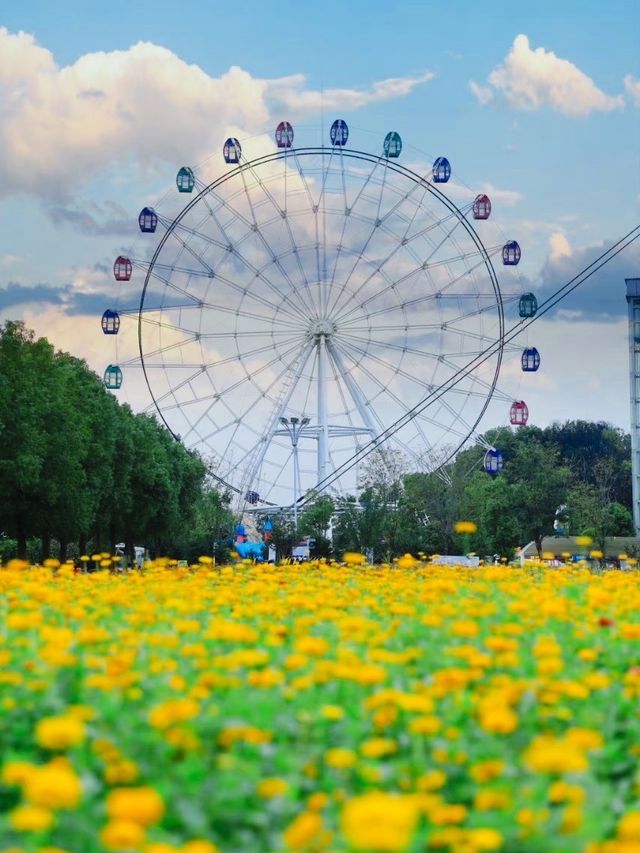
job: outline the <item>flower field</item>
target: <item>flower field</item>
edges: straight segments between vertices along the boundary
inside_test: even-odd
[[[640,844],[640,591],[637,574],[615,571],[593,574],[585,568],[440,568],[405,557],[392,566],[324,565],[214,567],[209,561],[188,569],[152,564],[141,574],[74,574],[71,567],[27,569],[16,562],[1,570],[0,707],[0,849],[1,853],[136,851],[143,853],[278,853],[282,851],[425,851],[536,853],[639,853]]]

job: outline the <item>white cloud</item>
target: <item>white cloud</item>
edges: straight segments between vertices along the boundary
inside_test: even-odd
[[[0,266],[9,266],[15,264],[21,263],[23,259],[20,256],[12,254],[6,254],[1,256],[0,257]]]
[[[632,100],[636,107],[640,108],[640,80],[635,78],[631,75],[626,75],[624,79],[624,85],[626,93]]]
[[[509,106],[523,110],[534,110],[549,106],[556,111],[574,117],[589,115],[592,111],[607,111],[624,107],[623,95],[611,96],[599,89],[591,78],[571,62],[542,47],[531,49],[528,37],[522,33],[515,38],[511,49],[503,63],[489,74],[487,86],[479,86],[471,81],[470,88],[482,105],[490,102],[489,94],[502,96]]]
[[[85,54],[71,65],[60,68],[51,52],[37,44],[33,36],[0,28],[0,186],[5,194],[20,190],[56,199],[72,193],[83,183],[110,168],[118,167],[125,171],[132,162],[148,170],[156,162],[195,162],[218,148],[229,133],[250,136],[263,131],[285,107],[297,116],[318,110],[322,104],[327,109],[356,109],[372,103],[406,95],[433,76],[430,71],[417,76],[383,80],[364,90],[344,88],[322,92],[306,89],[306,78],[300,74],[272,80],[256,78],[235,65],[219,77],[212,77],[197,65],[189,64],[168,49],[142,41],[125,50]]]
[[[489,104],[494,98],[493,90],[487,86],[482,86],[471,80],[469,83],[469,87],[471,91],[482,106]]]
[[[572,253],[571,247],[565,235],[561,232],[553,232],[549,238],[549,258],[554,261],[564,257],[570,257]]]
[[[513,190],[501,189],[498,188],[489,183],[484,183],[481,187],[481,191],[487,194],[493,203],[498,202],[506,206],[513,206],[522,200],[524,196],[521,192]]]
[[[420,75],[409,77],[390,78],[376,82],[367,90],[360,90],[348,88],[332,88],[321,91],[317,90],[305,90],[306,78],[302,75],[295,75],[277,80],[269,81],[268,97],[274,99],[288,109],[298,112],[316,112],[322,108],[351,110],[361,108],[370,104],[408,95],[417,86],[428,82],[434,78],[434,73],[427,71]]]

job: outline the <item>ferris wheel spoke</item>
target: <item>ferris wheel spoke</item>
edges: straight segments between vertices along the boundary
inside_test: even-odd
[[[238,309],[215,303],[200,300],[189,304],[151,306],[125,312],[129,315],[139,316],[141,322],[145,322],[157,326],[161,325],[162,321],[153,319],[147,315],[172,311],[199,310],[205,309],[244,319],[249,319],[269,324],[270,329],[275,322],[280,326],[300,331],[300,321],[289,321],[279,316],[268,317],[245,310]]]
[[[265,395],[278,383],[286,377],[287,381],[282,387],[279,399],[275,401],[271,415],[268,419],[266,431],[260,435],[259,440],[245,457],[256,456],[247,470],[248,482],[250,483],[258,477],[263,461],[280,423],[280,418],[284,413],[298,384],[307,361],[311,350],[311,345],[309,344],[297,352],[296,356],[274,380],[266,390]],[[242,415],[243,420],[249,414],[253,405]]]
[[[372,162],[372,167],[350,206],[345,209],[345,219],[350,217],[361,199],[365,196],[365,192],[372,181],[373,177],[383,158],[379,158]],[[365,245],[359,253],[355,253],[356,259],[352,268],[349,273],[344,279],[336,297],[333,302],[329,310],[332,315],[335,311],[335,308],[348,286],[350,280],[372,236],[372,231]]]
[[[440,430],[444,430],[460,438],[466,438],[469,432],[462,432],[449,424],[445,425],[422,412],[412,416],[412,421],[419,430],[421,437],[425,442],[428,452],[433,449],[429,440],[420,426],[420,422],[432,425]],[[388,386],[381,381],[378,377],[366,368],[360,359],[358,366],[376,386],[380,388],[381,394],[386,393],[407,415],[413,412],[405,402],[396,395],[389,391]],[[461,423],[468,430],[472,429],[456,410],[454,416],[457,422]],[[433,385],[417,382],[425,392],[431,393],[435,390]],[[411,375],[401,371],[405,378],[416,380]],[[362,355],[370,355],[359,349],[355,348]],[[438,402],[442,402],[442,396]]]
[[[426,293],[419,297],[403,302],[399,307],[406,308],[412,308],[429,301],[440,299],[439,294],[445,293],[449,287],[474,273],[476,269],[484,266],[484,258],[476,264],[468,268],[462,273],[452,279],[446,284],[439,287],[438,291]],[[423,272],[423,267],[419,266],[400,278],[395,282],[379,291],[375,296],[368,299],[378,298],[413,277]],[[363,309],[365,303],[361,303],[340,317],[336,318],[336,322],[348,325],[349,317],[359,309]],[[389,307],[384,307],[366,314],[367,319],[381,315],[389,314]],[[361,318],[355,318],[355,322],[359,322]]]
[[[381,271],[399,252],[404,247],[409,247],[412,241],[434,229],[441,226],[450,219],[455,218],[453,228],[448,232],[450,237],[460,221],[454,212],[422,229],[415,235],[409,236],[409,232],[414,222],[418,211],[417,206],[412,216],[409,220],[402,236],[392,242],[392,249],[384,259],[376,264],[376,268],[354,292],[350,294],[349,298],[342,307],[346,308],[350,302],[355,302],[358,296],[376,273]],[[406,279],[393,279],[388,286],[378,293],[363,302],[361,306],[394,288]],[[404,278],[409,278],[413,275],[429,268],[430,257],[425,261],[421,261],[414,271]],[[341,316],[349,316],[356,308]],[[337,302],[334,307],[338,307]]]
[[[339,347],[357,366],[380,390],[379,396],[386,394],[398,405],[405,414],[410,414],[411,410],[406,403],[389,389],[388,385],[384,383],[362,363],[362,359],[356,360],[348,352],[344,346]],[[431,442],[425,433],[420,423],[417,419],[418,416],[414,416],[412,420],[427,452],[432,452],[433,448]],[[400,444],[413,456],[418,455],[401,440],[396,431],[393,435],[393,440]],[[361,355],[366,356],[366,352],[359,350]],[[367,407],[371,410],[372,406],[367,402]],[[384,428],[381,432],[387,432]]]
[[[278,269],[290,287],[290,293],[296,297],[302,306],[302,316],[306,318],[313,306],[306,303],[302,293],[307,293],[312,301],[312,294],[309,287],[307,278],[299,259],[297,246],[293,236],[286,209],[282,208],[269,190],[265,182],[258,177],[249,160],[248,167],[257,184],[271,204],[277,216],[284,221],[291,244],[292,250],[298,262],[299,270],[303,277],[305,288],[296,287],[273,248],[269,244],[258,224],[252,199],[246,182],[245,169],[241,170],[241,176],[247,200],[253,221],[253,226]],[[285,180],[286,178],[286,162],[285,164]]]
[[[255,301],[273,310],[274,304],[246,286],[238,283],[211,268],[210,278],[222,283],[244,297],[248,295]],[[270,280],[256,267],[250,262],[232,245],[223,247],[225,252],[235,257],[251,271],[256,278],[260,278],[267,286],[272,287]],[[290,300],[287,300],[287,296],[276,289],[275,290],[281,301],[279,309],[289,316],[304,320],[305,314],[296,311]],[[217,247],[222,245],[197,229],[186,226],[181,226],[192,235]],[[282,307],[282,303],[288,304],[292,310]]]
[[[385,267],[400,251],[408,242],[407,235],[413,223],[419,208],[416,206],[412,215],[409,219],[402,237],[396,240],[392,241],[392,249],[384,259],[376,263],[375,269],[369,274],[354,292],[350,294],[348,298],[342,307],[346,307],[351,301],[355,301],[359,295],[375,276],[381,274]],[[379,216],[380,204],[378,210],[378,216],[377,221],[380,221],[381,227],[390,217],[392,212],[409,198],[416,185],[414,184],[411,188],[397,204],[392,210],[387,212],[381,220]],[[347,287],[343,287],[333,304],[331,310],[339,316],[341,310],[340,301]],[[391,281],[386,289],[393,286],[395,282]],[[426,192],[426,188],[423,188],[422,201]]]
[[[298,353],[303,352],[306,348],[301,349],[297,345],[290,348],[264,364],[253,372],[250,377],[246,376],[232,384],[221,390],[216,394],[216,398],[203,415],[207,417],[215,404],[227,397],[248,381],[254,381],[255,377],[265,372],[294,351]],[[262,392],[266,396],[276,383],[283,379],[291,369],[291,364],[286,364],[281,371]],[[255,404],[252,400],[251,404],[242,415],[235,414],[235,420],[239,421],[245,418],[251,412]],[[216,428],[211,434],[206,436],[205,441],[217,435],[221,431],[227,428],[227,424],[220,428]]]
[[[369,432],[374,442],[380,434],[385,433],[385,427],[372,406],[370,406],[364,398],[357,384],[345,366],[339,351],[333,345],[330,351],[332,357],[339,369],[346,382],[352,397],[357,404],[364,422],[368,425]],[[394,441],[402,447],[408,455],[419,461],[419,455],[395,434]],[[388,464],[386,449],[382,444],[379,449],[384,461]],[[426,436],[421,435],[426,447],[430,448],[430,444]]]

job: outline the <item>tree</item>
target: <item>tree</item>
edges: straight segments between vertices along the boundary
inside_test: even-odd
[[[537,439],[530,439],[525,435],[515,443],[514,455],[505,463],[504,475],[508,483],[513,486],[512,493],[513,498],[512,513],[517,522],[522,544],[534,540],[539,556],[542,552],[542,538],[552,532],[555,515],[558,506],[566,502],[566,497],[571,479],[571,471],[560,464],[560,453],[552,446],[546,446]]]
[[[332,519],[335,511],[335,505],[333,500],[329,495],[316,494],[303,510],[300,516],[298,528],[300,533],[314,539],[315,544],[312,550],[312,557],[327,557],[331,555],[332,543],[329,537]]]

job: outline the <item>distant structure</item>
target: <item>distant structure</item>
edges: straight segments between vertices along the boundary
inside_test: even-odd
[[[640,536],[640,278],[627,278],[626,283],[626,298],[628,305],[630,382],[631,430],[632,477],[632,491],[633,517],[636,534]]]

